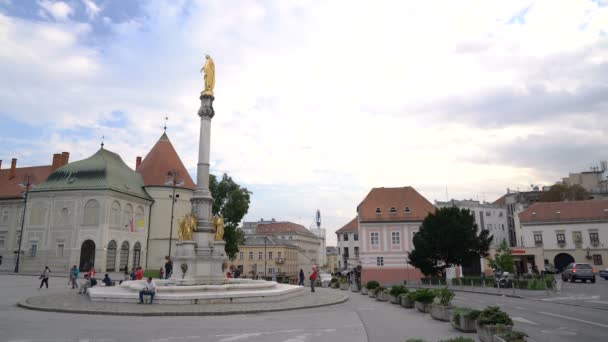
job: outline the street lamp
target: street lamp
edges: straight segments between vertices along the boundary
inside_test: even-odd
[[[19,274],[19,266],[20,262],[21,248],[23,237],[23,233],[25,217],[27,205],[27,198],[29,190],[31,176],[29,175],[25,175],[26,182],[25,186],[26,188],[24,195],[24,208],[22,216],[21,228],[19,238],[17,256],[14,272]],[[23,186],[22,182],[20,185]]]
[[[172,185],[172,195],[170,195],[171,200],[172,198],[171,215],[170,228],[169,245],[169,249],[168,253],[169,259],[171,255],[172,241],[172,235],[174,216],[174,205],[178,197],[179,199],[179,194],[175,194],[178,183],[177,178],[179,174],[175,169],[171,169],[168,173],[172,178],[168,180],[165,184],[168,185]],[[183,180],[179,181],[179,185],[183,185]]]

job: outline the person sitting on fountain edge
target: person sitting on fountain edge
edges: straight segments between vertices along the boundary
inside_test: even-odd
[[[140,298],[139,304],[143,304],[144,300],[143,299],[144,295],[148,295],[150,296],[150,300],[149,304],[152,304],[155,294],[156,290],[156,286],[151,277],[148,277],[147,281],[144,283],[144,287],[139,293],[139,300]]]

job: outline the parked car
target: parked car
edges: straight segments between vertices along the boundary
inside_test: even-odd
[[[608,280],[608,269],[604,269],[606,270],[600,270],[598,274],[600,274],[598,275],[606,280]]]
[[[594,284],[596,280],[594,270],[590,264],[586,263],[571,263],[562,273],[561,277],[564,282],[568,281],[574,282],[579,279],[583,282],[589,280]]]
[[[545,264],[544,274],[558,274],[559,272],[559,270],[553,266],[549,264],[547,264],[546,266]]]

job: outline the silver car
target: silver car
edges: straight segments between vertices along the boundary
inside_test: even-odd
[[[593,284],[596,281],[595,274],[593,267],[589,264],[585,263],[571,263],[562,273],[561,277],[564,282],[568,281],[574,282],[579,279],[583,282],[590,280]]]

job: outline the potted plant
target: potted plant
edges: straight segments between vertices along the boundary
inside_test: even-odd
[[[401,306],[403,306],[405,308],[412,308],[414,307],[415,297],[415,292],[409,292],[400,295],[400,300]]]
[[[401,302],[399,296],[408,292],[407,288],[405,286],[401,285],[397,285],[390,288],[389,297],[389,301],[393,304],[400,304]]]
[[[368,291],[368,296],[372,298],[375,298],[375,289],[381,285],[377,282],[378,281],[372,280],[370,282],[369,280],[366,286]]]
[[[493,335],[511,332],[514,324],[508,314],[503,311],[498,307],[487,307],[486,309],[482,310],[476,323],[477,334],[481,342],[493,342]]]
[[[330,281],[330,287],[335,289],[339,287],[339,282],[338,278],[333,277]]]
[[[345,277],[340,277],[339,280],[339,286],[341,290],[348,290],[349,288],[348,279]]]
[[[452,308],[451,301],[454,297],[454,292],[450,290],[446,287],[435,291],[438,299],[438,303],[432,303],[430,311],[431,317],[437,320],[448,322],[450,321]]]
[[[493,342],[524,342],[531,341],[526,337],[528,336],[526,333],[518,331],[512,331],[502,334],[494,335],[493,340]]]
[[[368,290],[366,286],[366,284],[362,285],[361,289],[361,293],[362,295],[366,295],[368,294]]]
[[[426,313],[430,313],[430,307],[434,300],[435,296],[434,290],[429,289],[420,289],[415,292],[415,306],[418,311]]]
[[[386,288],[382,286],[380,286],[375,289],[375,294],[376,300],[381,301],[387,301],[388,298],[387,298],[385,290],[386,290]]]
[[[481,311],[468,308],[454,308],[452,311],[451,323],[454,328],[460,331],[468,333],[477,332],[475,323]]]

